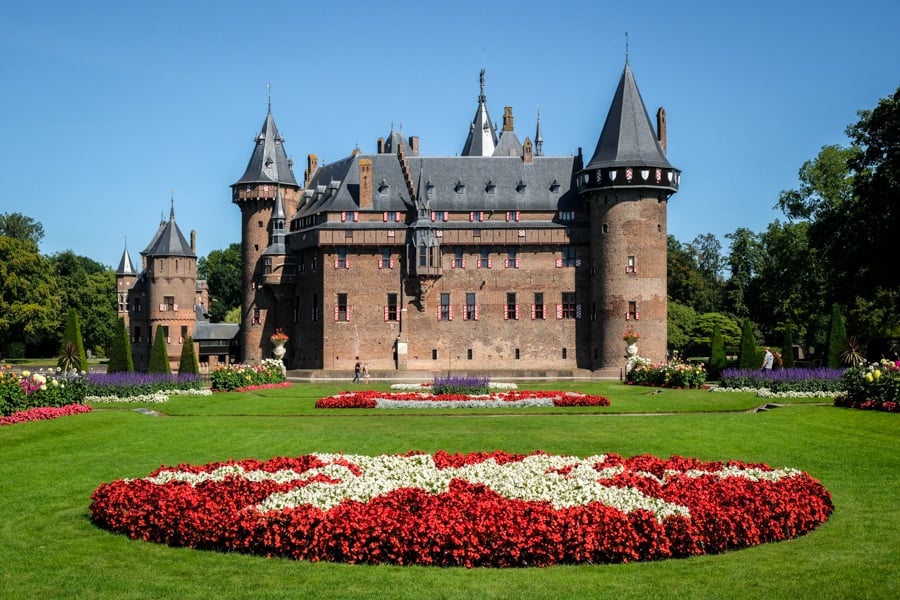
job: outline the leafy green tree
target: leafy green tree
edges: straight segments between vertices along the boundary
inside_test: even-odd
[[[157,326],[156,331],[149,359],[148,372],[155,373],[171,374],[171,370],[167,348],[167,341],[162,326]]]
[[[223,322],[228,323],[237,324],[241,324],[242,320],[242,310],[240,306],[236,306],[228,311],[225,316]]]
[[[710,378],[717,379],[722,370],[727,366],[727,361],[724,341],[720,329],[717,323],[712,332],[710,348],[710,358],[707,371]]]
[[[726,350],[730,348],[734,353],[738,349],[741,337],[741,329],[739,323],[730,316],[722,313],[705,313],[697,317],[694,342],[703,345],[708,348],[711,343],[711,333],[714,329],[718,328],[723,338],[723,344]]]
[[[750,309],[747,303],[752,302],[755,279],[761,268],[764,251],[757,235],[745,228],[739,228],[734,232],[725,236],[731,242],[728,256],[725,260],[726,268],[730,271],[730,275],[724,286],[723,299],[724,309],[742,318],[750,316]]]
[[[108,347],[113,338],[116,325],[116,287],[114,270],[88,258],[74,254],[70,249],[49,257],[55,269],[58,283],[58,290],[64,312],[73,307],[78,313],[84,339],[85,347],[93,350]]]
[[[758,355],[756,340],[750,319],[744,319],[741,332],[740,347],[738,361],[740,368],[752,369],[760,366]]]
[[[684,305],[672,300],[668,301],[668,311],[667,320],[668,334],[667,346],[669,350],[676,350],[682,353],[686,352],[691,342],[691,338],[697,316],[693,308]]]
[[[0,353],[8,352],[10,345],[33,346],[51,335],[54,343],[44,349],[43,356],[53,356],[57,350],[60,308],[59,298],[55,291],[57,286],[52,267],[48,260],[39,254],[37,246],[31,241],[26,241],[2,235],[0,239]]]
[[[30,242],[36,247],[40,244],[44,236],[44,230],[42,224],[26,216],[19,213],[2,213],[0,216],[0,236],[10,237],[21,241]]]
[[[60,350],[60,357],[58,361],[57,366],[66,370],[73,370],[78,371],[87,369],[87,357],[85,351],[77,312],[73,309],[69,309],[67,315],[65,330],[62,338],[62,342]]]
[[[178,373],[181,374],[199,374],[199,368],[193,343],[192,336],[186,336],[183,341],[179,366]]]
[[[116,331],[113,336],[110,344],[109,353],[109,361],[107,368],[107,373],[122,372],[134,372],[134,366],[128,334],[124,318],[118,318],[116,325]]]
[[[826,366],[834,368],[840,368],[844,366],[842,361],[841,356],[847,348],[847,335],[843,317],[839,307],[835,302],[832,307],[830,326],[826,344]]]
[[[198,278],[207,280],[211,305],[208,309],[211,321],[218,322],[223,321],[230,310],[241,305],[241,284],[242,280],[241,261],[241,247],[239,243],[234,243],[223,250],[212,250],[207,257],[201,257],[198,261]]]
[[[688,246],[682,245],[670,234],[667,239],[668,252],[667,261],[668,280],[667,285],[667,293],[670,300],[692,308],[698,312],[707,312],[713,310],[711,300],[706,288],[707,284],[696,261],[694,251]]]

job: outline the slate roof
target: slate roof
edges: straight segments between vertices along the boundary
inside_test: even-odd
[[[279,183],[293,185],[298,185],[292,170],[292,161],[287,157],[284,147],[284,140],[279,133],[274,121],[271,110],[271,103],[260,133],[255,139],[256,145],[244,174],[234,185],[253,183]]]
[[[123,252],[123,254],[117,269],[116,270],[116,275],[136,275],[137,271],[134,266],[126,246]]]
[[[182,256],[195,257],[196,255],[175,222],[174,207],[170,210],[170,217],[168,222],[163,222],[149,245],[140,253],[145,256]]]
[[[489,156],[493,155],[498,141],[496,127],[491,120],[486,107],[486,97],[484,93],[485,70],[483,68],[480,73],[480,93],[478,99],[478,106],[462,151],[461,156]]]
[[[653,167],[672,168],[658,140],[652,124],[634,79],[630,66],[626,64],[594,153],[584,169],[592,169],[612,167]]]

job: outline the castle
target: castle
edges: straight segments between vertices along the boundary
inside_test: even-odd
[[[534,140],[517,138],[512,109],[506,106],[499,135],[487,109],[483,69],[476,111],[459,157],[422,156],[419,139],[394,131],[377,141],[376,153],[355,152],[341,160],[323,165],[310,153],[302,182],[298,181],[269,107],[244,174],[230,187],[242,221],[242,323],[240,337],[243,361],[252,363],[272,355],[271,335],[280,329],[289,335],[285,359],[288,369],[348,370],[360,359],[374,370],[587,370],[600,375],[618,375],[624,363],[624,333],[629,327],[640,335],[640,356],[660,361],[666,356],[667,201],[679,187],[680,173],[666,158],[666,114],[660,108],[654,129],[627,61],[594,152],[585,164],[580,148],[575,156],[545,157],[539,115]]]

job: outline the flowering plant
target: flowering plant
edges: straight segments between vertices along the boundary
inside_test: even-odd
[[[630,325],[625,331],[623,335],[622,339],[630,344],[640,339],[640,334],[632,328],[634,327]]]
[[[315,408],[498,408],[539,407],[590,406],[609,406],[609,401],[606,397],[575,392],[549,391],[521,391],[491,392],[475,395],[463,393],[388,392],[382,392],[374,390],[362,390],[342,393],[317,400]]]
[[[176,546],[318,561],[464,566],[510,567],[627,562],[715,553],[799,536],[821,525],[834,510],[830,494],[818,481],[799,470],[733,461],[707,462],[678,456],[662,459],[647,454],[628,458],[613,454],[580,457],[550,455],[539,451],[526,455],[499,451],[455,454],[439,451],[432,455],[417,452],[376,456],[319,454],[160,468],[141,479],[121,479],[100,485],[91,496],[90,515],[96,525],[131,537]]]
[[[846,393],[835,400],[835,405],[844,407],[891,412],[900,412],[900,361],[882,359],[881,361],[852,367],[845,371],[841,380]]]
[[[637,359],[633,368],[627,374],[626,383],[651,386],[675,388],[701,388],[705,385],[707,374],[703,363],[688,363],[683,361],[676,355],[670,361],[654,364],[646,359]]]
[[[284,382],[286,380],[282,364],[279,360],[271,359],[265,359],[259,363],[251,365],[245,364],[218,365],[210,375],[212,391],[233,391],[250,386]]]
[[[285,334],[281,328],[277,328],[274,333],[270,336],[270,341],[274,342],[285,342],[289,340],[289,336],[286,333]]]

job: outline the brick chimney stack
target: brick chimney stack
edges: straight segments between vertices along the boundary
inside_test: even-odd
[[[359,159],[359,205],[361,209],[371,209],[373,201],[372,166],[372,159]]]
[[[657,133],[660,144],[664,153],[667,152],[667,133],[666,112],[664,108],[660,107],[657,112]]]

